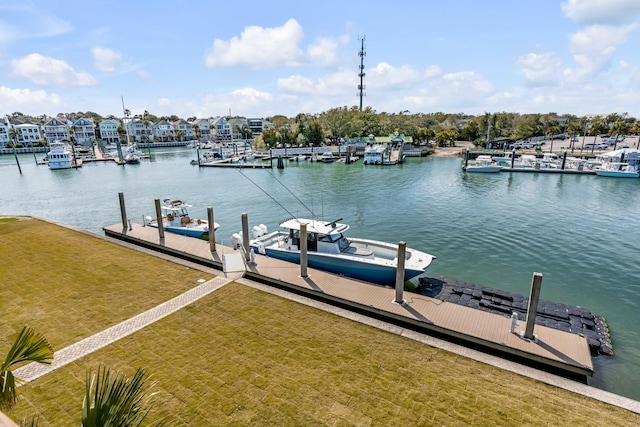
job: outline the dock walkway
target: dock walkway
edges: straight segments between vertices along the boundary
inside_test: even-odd
[[[307,278],[301,278],[299,265],[255,254],[255,264],[247,263],[245,278],[309,297],[415,330],[433,334],[487,350],[493,353],[569,376],[584,378],[593,374],[593,365],[586,337],[543,326],[536,325],[534,332],[538,341],[527,340],[510,331],[511,318],[486,312],[414,293],[404,292],[404,304],[394,303],[395,289],[378,286],[326,272],[309,268]],[[207,241],[166,233],[163,242],[159,238],[157,229],[132,223],[129,230],[118,224],[102,228],[107,236],[221,270],[223,254],[238,253],[232,249],[218,244],[216,252],[212,253]],[[523,322],[517,331],[525,328]]]

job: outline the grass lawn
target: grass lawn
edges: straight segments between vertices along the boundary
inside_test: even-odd
[[[501,370],[239,284],[231,283],[185,308],[123,339],[23,387],[19,404],[7,415],[17,420],[39,413],[39,426],[79,425],[87,369],[95,371],[101,363],[131,376],[137,367],[144,367],[155,382],[151,421],[166,417],[170,426],[250,425],[303,426],[314,425],[357,426],[506,425],[636,425],[640,420],[636,414]],[[203,274],[92,238],[38,221],[0,223],[0,247],[6,246],[9,227],[24,240],[24,232],[35,232],[20,222],[35,222],[38,235],[48,228],[58,229],[58,237],[48,245],[70,247],[76,239],[84,240],[84,251],[75,257],[80,261],[96,245],[101,253],[108,251],[115,270],[128,270],[134,257],[144,264],[159,262],[152,273],[123,275],[133,300],[147,300],[146,294],[155,288],[144,287],[151,277],[173,278],[167,282],[181,282],[186,290]],[[6,314],[6,286],[22,301],[23,310],[33,310],[36,302],[42,313],[37,329],[54,319],[46,310],[53,308],[30,295],[21,297],[21,287],[3,279],[0,308]],[[96,280],[76,291],[84,301],[85,312],[93,313],[92,306],[104,300],[105,285]],[[111,308],[92,315],[97,329],[116,323],[129,314],[113,303]],[[13,321],[17,311],[13,308],[3,320],[18,331],[24,319]],[[60,263],[52,262],[50,275],[59,274]],[[72,322],[84,322],[79,309]],[[61,343],[69,339],[66,333],[58,332]],[[42,294],[55,294],[53,287],[46,287]],[[174,289],[163,296],[167,299],[180,290]],[[0,357],[9,347],[1,342]],[[53,258],[62,249],[51,248]],[[154,303],[163,298],[154,294]],[[7,266],[3,263],[0,268],[4,274]]]

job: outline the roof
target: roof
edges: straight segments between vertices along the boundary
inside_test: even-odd
[[[280,227],[289,229],[298,230],[300,229],[301,224],[307,224],[307,232],[322,234],[324,235],[341,233],[349,229],[349,226],[345,224],[339,223],[337,221],[329,222],[321,220],[315,220],[300,218],[292,218],[281,223]]]

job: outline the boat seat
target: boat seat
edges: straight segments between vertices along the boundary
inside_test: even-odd
[[[341,252],[348,254],[358,256],[369,256],[373,255],[373,251],[369,249],[356,247],[354,246],[350,246],[345,249]]]
[[[181,222],[183,226],[185,226],[191,222],[191,220],[189,216],[185,216],[181,218]]]

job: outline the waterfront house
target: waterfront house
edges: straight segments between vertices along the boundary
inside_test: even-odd
[[[0,147],[6,147],[9,141],[10,141],[10,137],[9,133],[10,125],[8,120],[5,116],[5,120],[3,120],[0,124]]]
[[[216,139],[223,140],[231,140],[231,126],[225,117],[220,117],[214,120],[215,134]]]
[[[213,139],[212,130],[213,125],[211,123],[208,119],[196,119],[192,124],[194,131],[194,138],[197,134],[199,141],[210,141]],[[196,127],[198,130],[196,134],[196,130],[195,132]]]
[[[91,146],[96,139],[95,126],[94,122],[90,119],[84,118],[80,118],[74,122],[72,126],[73,130],[74,139],[76,143],[86,146]]]
[[[38,143],[42,140],[40,125],[32,123],[28,121],[24,122],[18,120],[14,120],[9,122],[9,129],[12,128],[16,129],[18,132],[17,139],[17,143],[22,145],[26,147],[27,146],[32,145]],[[10,139],[9,131],[7,128],[8,142]]]
[[[134,119],[129,121],[127,125],[129,136],[134,138],[136,142],[153,142],[154,138],[153,131],[153,125],[149,120],[145,121],[138,119]]]
[[[120,137],[118,131],[118,129],[121,125],[120,121],[113,119],[107,119],[100,122],[98,126],[99,130],[100,139],[106,143],[116,143],[120,142]]]
[[[66,122],[64,122],[58,118],[52,118],[44,124],[44,136],[48,144],[55,141],[69,140],[69,127]]]
[[[181,140],[193,140],[194,138],[193,126],[190,123],[183,119],[180,119],[172,123],[174,130],[174,135]]]
[[[155,140],[159,142],[170,142],[174,141],[174,128],[172,124],[166,120],[163,119],[153,125],[154,133],[156,137]]]

